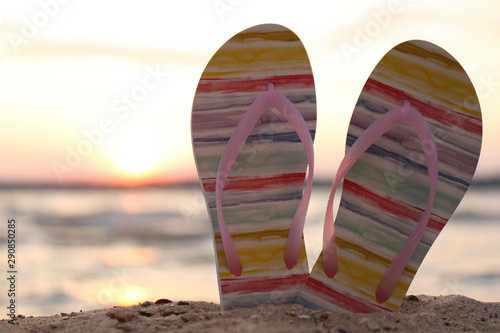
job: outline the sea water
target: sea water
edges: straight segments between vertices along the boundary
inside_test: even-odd
[[[17,313],[25,315],[46,315],[119,305],[129,305],[148,300],[153,301],[160,298],[175,300],[201,300],[218,302],[218,290],[211,230],[204,200],[198,185],[189,187],[112,189],[78,188],[51,189],[47,188],[13,188],[0,190],[0,214],[5,223],[0,226],[0,241],[4,250],[0,252],[1,268],[6,273],[7,253],[6,249],[7,231],[6,221],[13,218],[16,222],[16,262],[17,276],[16,295]],[[483,301],[500,301],[500,188],[475,188],[473,185],[429,252],[410,287],[409,293],[436,295],[461,294]],[[329,189],[325,187],[314,188],[305,228],[305,238],[309,264],[313,264],[321,250],[322,229],[325,207]],[[1,303],[7,307],[7,282],[4,278],[0,284]]]

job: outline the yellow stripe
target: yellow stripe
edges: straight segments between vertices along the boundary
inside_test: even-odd
[[[277,239],[284,239],[288,238],[289,229],[263,229],[265,230],[260,230],[249,232],[231,233],[232,240],[236,242],[241,241],[259,241],[263,238],[267,238],[271,237]],[[217,243],[221,243],[221,233],[214,233],[214,237]],[[252,226],[253,228],[257,228],[257,226]]]
[[[300,45],[293,47],[281,47],[277,48],[257,47],[251,49],[247,48],[243,49],[220,50],[213,59],[209,63],[203,74],[202,78],[226,77],[229,75],[240,76],[251,73],[259,72],[268,72],[275,75],[281,72],[288,72],[292,71],[296,74],[305,73],[310,73],[311,68],[304,48]]]
[[[288,271],[284,263],[284,258],[285,242],[279,242],[282,244],[265,244],[252,241],[248,243],[248,247],[242,247],[237,245],[243,268],[242,277],[263,274],[267,275],[271,272],[282,271]],[[217,247],[217,252],[219,267],[220,278],[232,278],[235,276],[228,271],[224,252],[221,245]],[[296,268],[305,268],[307,271],[307,258],[305,248],[302,244],[297,263]]]
[[[298,41],[299,39],[295,33],[290,30],[283,27],[279,27],[274,31],[269,30],[269,26],[266,26],[266,30],[255,29],[251,29],[251,31],[244,31],[234,36],[230,41],[233,42],[241,42],[239,43],[247,42],[250,40],[257,42],[266,41],[274,42],[279,41],[287,41],[289,42]]]
[[[376,68],[374,74],[379,77],[381,82],[389,81],[396,82],[408,88],[404,90],[412,90],[418,95],[429,97],[450,108],[480,118],[481,112],[468,106],[474,105],[478,107],[479,103],[475,90],[469,78],[460,64],[449,55],[430,51],[409,43],[405,44],[394,49],[399,52],[393,51],[387,54]]]
[[[243,32],[235,36],[220,48],[208,64],[203,74],[202,78],[208,78],[246,75],[257,72],[269,72],[269,75],[276,75],[282,72],[287,73],[291,71],[297,74],[309,74],[311,70],[311,66],[305,49],[299,38],[294,33],[287,29],[272,31],[257,31],[254,29],[248,32]]]
[[[376,264],[367,260],[361,255],[351,250],[348,252],[339,250],[338,255],[338,272],[334,278],[330,280],[324,273],[323,268],[323,258],[321,254],[311,274],[315,277],[314,278],[332,286],[336,290],[342,292],[343,288],[348,288],[350,294],[368,300],[372,303],[379,304],[375,298],[376,291],[379,284],[387,267]],[[384,307],[397,311],[401,302],[404,298],[409,287],[409,283],[405,282],[413,279],[414,274],[410,274],[406,271],[403,273],[404,279],[400,279],[396,285],[391,297],[388,301],[383,303]]]
[[[343,239],[337,236],[336,235],[336,240],[337,248],[344,251],[353,253],[357,253],[360,260],[375,263],[384,267],[388,267],[391,262],[393,258],[386,258],[366,249],[362,246]],[[407,274],[412,275],[412,276],[416,274],[416,269],[406,266],[404,270]]]

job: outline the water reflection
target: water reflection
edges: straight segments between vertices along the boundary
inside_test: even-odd
[[[196,189],[150,189],[136,190],[20,190],[0,191],[0,209],[7,217],[17,219],[19,228],[19,313],[26,315],[45,315],[118,305],[127,305],[162,298],[174,300],[201,300],[218,302],[218,290],[210,227],[205,206]],[[486,195],[497,203],[500,199],[500,191],[491,192],[472,191],[459,209],[456,219],[452,219],[438,238],[417,274],[409,292],[416,294],[424,293],[434,295],[458,293],[484,301],[497,301],[500,293],[500,269],[498,236],[500,232],[498,205],[483,206],[479,212],[474,205]],[[320,251],[324,206],[329,191],[320,190],[313,192],[304,236],[311,266]],[[488,219],[466,217],[471,215],[488,216]]]

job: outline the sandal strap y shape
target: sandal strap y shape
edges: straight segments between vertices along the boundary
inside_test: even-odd
[[[323,265],[325,273],[329,278],[333,278],[337,273],[337,253],[333,222],[333,207],[334,195],[341,181],[353,165],[370,146],[386,132],[396,126],[403,124],[409,125],[416,133],[422,145],[428,167],[430,187],[429,199],[426,209],[416,227],[404,245],[390,264],[380,282],[376,294],[377,302],[381,303],[387,300],[392,293],[398,280],[420,241],[427,226],[434,202],[438,177],[438,171],[437,152],[433,134],[424,117],[416,110],[410,106],[410,101],[405,99],[402,106],[391,110],[378,119],[366,129],[347,152],[334,179],[329,196],[324,224],[323,241]]]
[[[236,34],[220,47],[207,64],[200,78],[193,101],[191,128],[194,157],[206,204],[212,233],[221,308],[227,310],[236,307],[250,307],[262,304],[294,304],[308,276],[309,272],[302,230],[312,185],[313,163],[312,143],[316,126],[316,98],[313,73],[307,52],[299,37],[287,27],[274,24],[263,24],[251,27]]]
[[[269,82],[266,91],[255,100],[243,116],[229,140],[219,163],[216,180],[216,202],[218,221],[227,264],[230,272],[236,276],[240,276],[242,272],[242,266],[240,257],[226,225],[222,210],[222,194],[226,180],[236,159],[253,129],[264,112],[270,108],[276,108],[293,127],[301,140],[307,156],[309,167],[309,172],[305,190],[292,222],[285,248],[284,260],[286,267],[290,269],[294,267],[299,255],[303,230],[312,189],[314,166],[314,155],[312,139],[306,123],[299,111],[287,98],[275,90],[273,82]]]
[[[398,310],[426,255],[464,196],[470,184],[479,159],[482,137],[482,122],[479,101],[472,82],[459,62],[444,49],[430,42],[419,40],[410,40],[397,45],[386,53],[374,68],[363,87],[354,108],[347,133],[347,155],[334,182],[334,189],[344,179],[339,206],[332,226],[332,202],[329,203],[323,244],[325,248],[319,256],[299,297],[298,303],[308,307],[330,311],[366,313]],[[398,121],[386,117],[387,112],[402,118],[408,117],[416,119],[401,122],[411,125],[396,126],[373,143],[372,135],[379,135]],[[388,123],[378,129],[372,125],[385,116]],[[406,98],[422,117],[410,109],[408,102],[399,108]],[[434,140],[426,139],[432,133]],[[330,201],[335,193],[332,189]]]

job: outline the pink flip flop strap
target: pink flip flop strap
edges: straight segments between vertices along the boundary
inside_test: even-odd
[[[325,273],[330,279],[336,275],[338,269],[336,243],[334,234],[333,217],[333,201],[335,192],[341,181],[353,165],[370,146],[387,131],[396,126],[402,124],[409,125],[416,133],[422,145],[428,167],[430,190],[427,207],[416,227],[387,269],[378,286],[376,293],[377,302],[382,303],[390,297],[403,271],[419,243],[426,228],[434,202],[438,177],[438,166],[436,145],[433,134],[425,118],[417,111],[411,107],[409,100],[405,99],[402,106],[391,110],[382,116],[366,129],[347,152],[334,179],[328,201],[323,233],[323,265]]]
[[[286,267],[290,269],[294,267],[298,259],[301,245],[303,230],[313,184],[314,156],[312,139],[306,123],[301,114],[296,108],[285,96],[274,90],[274,83],[269,82],[267,90],[255,100],[243,116],[229,140],[219,163],[216,181],[216,206],[220,233],[227,263],[230,272],[236,276],[240,276],[242,272],[242,266],[240,257],[226,225],[222,210],[222,194],[226,180],[235,161],[246,141],[262,114],[269,108],[276,108],[292,126],[297,133],[305,149],[309,165],[309,172],[305,190],[292,222],[286,244],[284,258]]]

